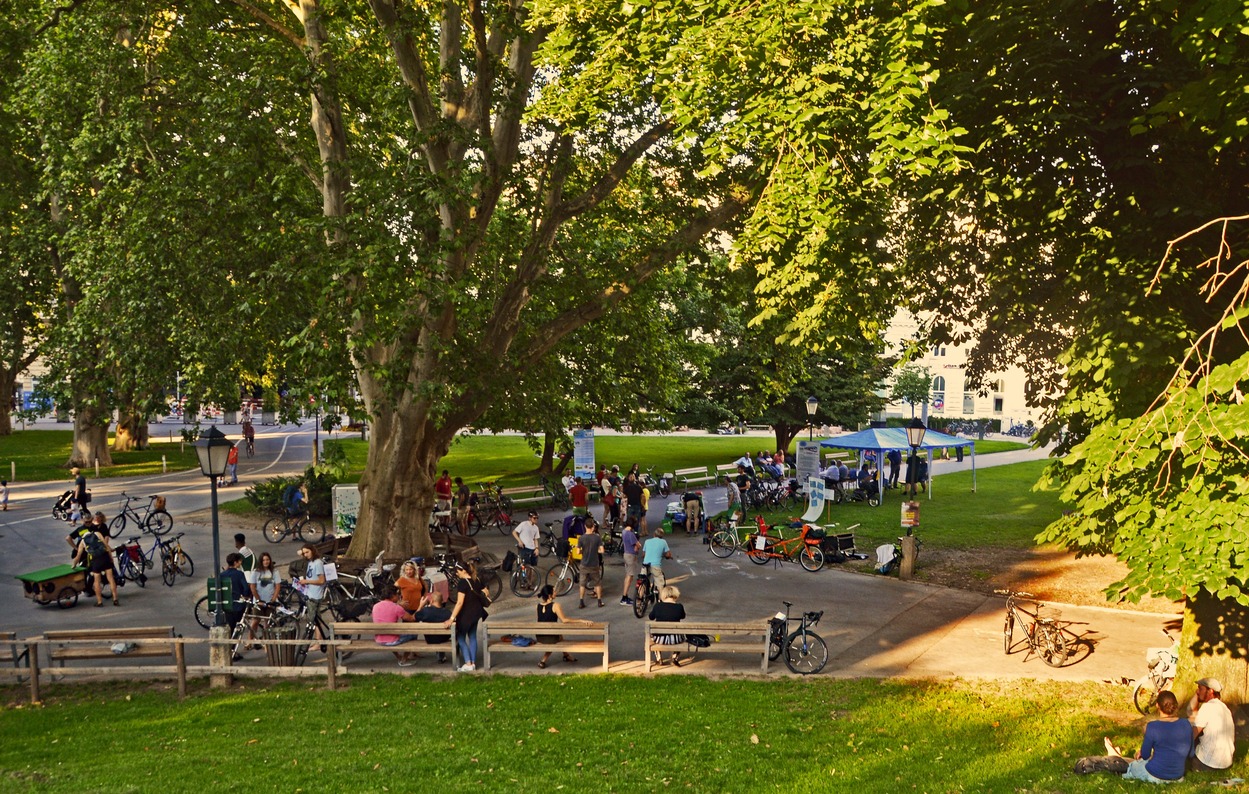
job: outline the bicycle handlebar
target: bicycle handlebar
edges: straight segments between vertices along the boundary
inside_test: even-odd
[[[1008,597],[1019,597],[1031,599],[1036,598],[1033,594],[1021,591],[1014,591],[1002,589],[995,589],[994,593],[1007,596]]]

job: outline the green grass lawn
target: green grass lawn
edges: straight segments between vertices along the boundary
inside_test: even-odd
[[[941,475],[938,462],[932,501],[923,492],[919,496],[921,522],[917,533],[924,542],[948,549],[965,549],[992,546],[1024,549],[1035,547],[1034,537],[1046,526],[1060,517],[1063,506],[1055,486],[1034,486],[1041,480],[1047,461],[1031,461],[979,470],[976,474],[977,488],[973,493],[971,471]],[[854,531],[860,550],[869,550],[880,544],[894,541],[900,535],[900,491],[887,491],[884,504],[874,509],[864,502],[835,505],[827,509],[825,515],[843,527],[860,524]],[[781,512],[764,515],[771,524],[789,517]]]
[[[823,677],[766,681],[678,676],[650,678],[600,675],[438,677],[349,677],[346,688],[331,693],[308,682],[248,683],[227,691],[198,690],[182,703],[168,690],[116,683],[49,686],[43,707],[21,706],[23,690],[8,687],[0,759],[0,790],[77,794],[104,789],[121,792],[281,791],[286,792],[404,792],[442,789],[531,792],[569,791],[846,792],[1067,792],[1144,790],[1110,775],[1076,776],[1070,770],[1081,755],[1100,753],[1104,735],[1127,747],[1138,746],[1141,728],[1121,686],[1080,683],[837,680]],[[1220,776],[1195,774],[1167,791],[1209,790],[1208,781],[1245,773],[1244,761]]]
[[[748,452],[755,456],[762,449],[772,447],[771,439],[763,437],[690,436],[649,435],[602,435],[595,438],[596,458],[600,463],[619,465],[624,471],[637,462],[644,470],[652,466],[656,475],[682,468],[728,464]],[[496,481],[506,486],[534,484],[540,458],[520,436],[467,435],[459,437],[439,465],[472,485],[484,481]],[[351,436],[338,439],[347,453],[349,465],[357,479],[367,457],[367,443]],[[978,455],[1028,447],[1023,442],[995,441],[976,442]]]
[[[27,430],[15,432],[8,436],[0,436],[0,475],[8,479],[11,473],[11,462],[16,464],[16,482],[39,482],[71,479],[65,464],[72,452],[73,430]],[[148,450],[112,453],[115,466],[100,468],[100,477],[133,477],[162,473],[162,457],[170,470],[198,469],[197,455],[191,446],[183,447],[180,438],[175,434],[173,442],[166,438],[154,437]],[[94,478],[94,467],[88,467],[83,470],[89,478]]]

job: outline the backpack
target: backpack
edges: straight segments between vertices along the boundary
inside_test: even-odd
[[[83,542],[89,555],[93,558],[102,556],[107,554],[107,550],[102,540],[96,532],[92,531],[84,535]]]

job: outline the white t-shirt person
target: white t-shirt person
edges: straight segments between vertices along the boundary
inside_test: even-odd
[[[1195,757],[1202,763],[1213,769],[1227,769],[1232,765],[1235,745],[1234,722],[1228,706],[1219,698],[1212,698],[1200,704],[1199,710],[1189,718],[1193,726],[1201,731],[1196,744]]]

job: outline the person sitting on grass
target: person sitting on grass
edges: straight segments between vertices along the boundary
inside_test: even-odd
[[[1193,744],[1193,730],[1189,721],[1178,717],[1179,703],[1173,692],[1163,690],[1158,697],[1159,718],[1146,724],[1142,746],[1130,762],[1109,739],[1104,739],[1109,756],[1081,758],[1074,770],[1079,774],[1103,771],[1118,773],[1126,779],[1155,783],[1182,781],[1186,763]]]
[[[537,616],[537,621],[541,623],[574,623],[582,625],[593,625],[592,621],[587,620],[571,619],[564,615],[561,607],[555,599],[553,585],[544,585],[538,593]],[[536,639],[538,643],[547,644],[553,644],[562,641],[562,635],[537,635]],[[545,669],[553,652],[546,652],[538,664],[539,668]],[[563,656],[564,661],[568,663],[577,663],[577,658],[564,651]]]
[[[1190,765],[1194,771],[1220,771],[1228,769],[1232,765],[1235,746],[1235,725],[1230,710],[1221,699],[1221,682],[1215,678],[1203,678],[1196,681],[1197,691],[1187,707],[1193,729],[1195,746]]]
[[[388,584],[383,586],[380,592],[380,600],[372,607],[372,619],[374,623],[398,623],[414,622],[414,617],[399,604],[400,592],[394,585]],[[396,635],[390,634],[377,634],[374,639],[378,644],[387,647],[395,647],[416,639],[419,635],[411,634]],[[419,656],[414,652],[395,651],[394,654],[400,667],[411,666]]]

